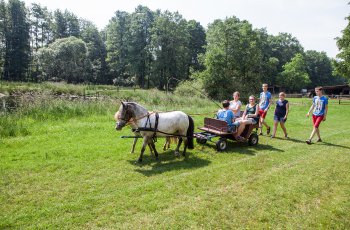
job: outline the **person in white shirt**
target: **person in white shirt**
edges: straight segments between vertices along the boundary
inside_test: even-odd
[[[240,100],[239,101],[240,95],[241,94],[237,91],[233,93],[233,100],[230,101],[229,109],[233,112],[234,116],[234,118],[238,118],[240,117],[241,107],[242,104]]]

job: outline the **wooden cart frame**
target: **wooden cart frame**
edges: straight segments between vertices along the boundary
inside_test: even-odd
[[[214,142],[218,151],[224,151],[227,147],[228,143],[227,142],[228,139],[236,141],[234,133],[238,132],[236,128],[233,132],[228,132],[228,127],[227,122],[222,120],[211,118],[204,118],[204,126],[199,128],[202,132],[195,133],[194,136],[198,144],[204,144],[208,141]],[[254,129],[258,130],[258,123],[253,125],[246,125],[245,129],[241,135],[248,144],[253,146],[258,144],[259,138],[256,131],[253,132]],[[211,140],[219,136],[219,140],[215,141]]]

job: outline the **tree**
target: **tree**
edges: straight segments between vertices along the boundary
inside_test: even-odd
[[[57,39],[68,37],[68,27],[66,18],[65,18],[63,13],[59,10],[55,10],[54,13],[54,22],[53,27],[54,33],[54,37],[55,41]]]
[[[48,11],[46,7],[41,7],[39,4],[33,3],[30,9],[30,15],[31,31],[30,29],[31,37],[31,58],[32,68],[30,69],[31,81],[38,80],[36,77],[40,74],[39,71],[39,67],[36,59],[34,58],[38,52],[39,48],[43,47],[51,41],[52,31],[50,27],[51,23],[51,15],[49,11]]]
[[[194,21],[196,20],[190,20],[187,24],[187,28],[190,36],[189,45],[188,50],[189,48],[189,67],[193,69],[193,71],[199,71],[204,69],[204,68],[203,64],[199,62],[199,56],[205,53],[206,39],[206,34],[204,28],[199,24],[201,23]],[[188,75],[190,74],[189,72]]]
[[[278,72],[282,72],[283,71],[283,67],[286,63],[291,61],[291,60],[295,55],[299,53],[303,53],[303,48],[298,40],[290,34],[286,33],[280,33],[276,36],[269,35],[268,39],[269,45],[272,53],[271,56],[277,58],[278,60],[278,64],[277,68]]]
[[[131,75],[137,76],[136,77],[137,84],[142,88],[145,88],[146,79],[147,74],[149,79],[150,67],[152,60],[150,48],[151,40],[151,28],[154,21],[154,16],[152,12],[146,7],[138,6],[133,14],[131,14],[130,29],[130,33],[129,56],[128,60],[130,64]],[[147,83],[149,88],[149,81]]]
[[[348,25],[346,27],[342,32],[342,37],[340,38],[336,38],[337,42],[336,41],[339,50],[340,52],[335,56],[339,59],[335,61],[334,62],[335,70],[335,74],[338,74],[349,79],[350,77],[350,16],[346,17],[346,19],[348,21]]]
[[[152,28],[152,35],[151,39],[152,53],[154,60],[152,67],[153,81],[156,86],[157,84],[159,89],[166,89],[170,85],[176,85],[176,82],[170,80],[174,78],[179,79],[188,79],[189,57],[189,33],[187,29],[187,23],[180,14],[167,11],[163,13],[158,15],[155,20],[154,25]]]
[[[7,14],[5,34],[6,45],[5,49],[4,72],[4,79],[7,80],[18,81],[22,81],[26,80],[26,75],[29,64],[30,47],[29,38],[30,38],[29,31],[29,24],[27,18],[27,12],[24,3],[18,0],[9,0],[7,7]]]
[[[319,52],[312,50],[308,50],[305,54],[305,61],[307,68],[307,72],[310,78],[311,82],[309,86],[311,88],[313,88],[317,86],[328,85],[332,85],[336,84],[341,83],[340,79],[336,77],[334,77],[332,73],[333,69],[332,63],[330,58],[327,56],[325,52]]]
[[[204,83],[207,91],[211,97],[219,99],[228,98],[231,96],[233,91],[238,90],[244,95],[246,96],[257,91],[262,81],[259,71],[262,58],[262,53],[259,44],[259,37],[257,31],[252,29],[252,25],[245,21],[241,21],[234,16],[223,21],[221,20],[215,20],[214,23],[209,25],[207,33],[207,41],[208,43],[205,61],[207,69],[205,75]]]
[[[128,62],[128,58],[129,34],[129,25],[130,27],[129,18],[130,16],[127,12],[117,11],[107,26],[107,31],[106,29],[107,37],[106,43],[107,49],[107,59],[106,59],[110,72],[109,74],[114,78],[117,84],[131,85],[134,83],[133,79],[130,79],[130,73],[127,68]]]
[[[69,83],[78,83],[87,82],[89,79],[89,75],[91,72],[91,64],[88,58],[88,53],[86,43],[82,40],[72,36],[67,38],[58,39],[47,47],[41,48],[38,53],[38,58],[43,74],[43,78],[46,80],[50,79],[63,80],[67,81]]]
[[[306,68],[305,62],[303,57],[301,54],[297,54],[293,57],[291,61],[287,63],[283,66],[284,71],[281,74],[278,79],[279,84],[286,88],[287,89],[291,92],[298,92],[303,88],[304,88],[311,82],[307,73]]]
[[[5,61],[6,49],[7,25],[8,21],[7,23],[8,18],[6,6],[5,2],[2,0],[0,2],[0,77],[1,79],[4,73],[4,69],[3,69]]]
[[[108,71],[105,59],[106,59],[106,49],[105,45],[97,28],[94,24],[88,21],[81,20],[80,25],[81,23],[81,39],[85,42],[88,49],[88,57],[92,65],[90,76],[90,81],[94,83],[105,84],[112,84],[112,80],[108,76]]]

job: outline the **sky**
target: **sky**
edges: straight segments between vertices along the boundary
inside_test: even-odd
[[[341,31],[347,26],[347,21],[345,17],[349,16],[350,9],[349,0],[213,0],[209,1],[189,0],[92,0],[85,1],[71,0],[24,0],[26,6],[30,6],[34,2],[46,7],[52,11],[59,9],[64,11],[66,9],[79,17],[93,22],[99,29],[103,29],[118,10],[132,13],[138,5],[146,6],[152,10],[159,9],[163,11],[168,10],[172,12],[178,12],[187,20],[196,20],[205,28],[216,19],[224,19],[227,17],[235,16],[242,20],[247,20],[252,24],[254,28],[265,28],[269,34],[276,35],[281,32],[289,33],[298,39],[305,50],[325,51],[329,57],[334,58],[339,53],[336,43],[335,38],[342,35]]]

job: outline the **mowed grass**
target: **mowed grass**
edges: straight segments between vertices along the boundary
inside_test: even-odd
[[[1,138],[0,146],[0,229],[189,229],[220,229],[239,228],[262,229],[270,228],[305,229],[350,229],[350,121],[347,117],[350,113],[350,104],[338,105],[336,101],[331,101],[327,121],[321,124],[322,143],[308,145],[304,142],[309,136],[312,129],[311,119],[304,117],[310,106],[310,99],[291,99],[291,108],[290,115],[286,124],[290,139],[284,141],[281,128],[277,129],[277,138],[271,139],[265,135],[260,137],[259,144],[253,148],[244,143],[230,142],[226,152],[216,152],[214,143],[203,145],[195,144],[195,150],[189,150],[187,158],[176,158],[173,153],[175,145],[169,150],[162,151],[163,139],[159,138],[156,144],[161,159],[157,162],[147,149],[142,164],[135,164],[141,145],[141,139],[137,146],[137,153],[130,154],[132,139],[121,139],[121,135],[133,135],[128,127],[119,132],[115,132],[113,114],[81,116],[60,120],[27,121],[29,134],[25,136]],[[204,115],[195,115],[194,119],[197,127],[202,125]],[[272,126],[273,110],[269,110],[267,121]],[[213,106],[209,112],[217,109]]]

